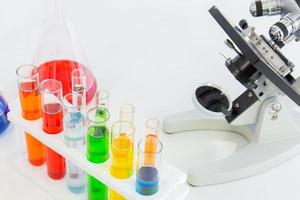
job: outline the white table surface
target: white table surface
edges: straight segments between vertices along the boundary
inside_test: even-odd
[[[88,58],[91,67],[101,86],[111,91],[111,111],[115,120],[119,106],[126,101],[136,105],[137,137],[141,137],[143,133],[143,122],[149,117],[155,117],[162,118],[169,114],[193,108],[191,97],[193,90],[197,84],[208,81],[220,84],[231,94],[233,99],[239,95],[244,89],[232,76],[225,67],[223,58],[219,56],[218,52],[222,52],[228,56],[235,55],[222,44],[226,36],[207,12],[210,6],[217,5],[236,24],[240,18],[247,18],[250,24],[257,26],[257,30],[266,34],[269,26],[279,18],[269,18],[253,19],[248,12],[250,1],[244,1],[234,0],[230,1],[220,0],[205,1],[193,0],[122,0],[102,1],[64,0],[65,13],[73,22],[77,29],[77,33]],[[0,62],[0,89],[10,101],[17,98],[17,90],[15,70],[18,65],[32,62],[43,17],[43,6],[41,0],[28,0],[24,1],[10,0],[0,0]],[[259,175],[231,183],[199,188],[192,188],[186,200],[196,200],[200,199],[211,200],[265,200],[298,199],[300,195],[300,155],[278,167]],[[247,142],[237,134],[210,132],[193,132],[161,136],[165,147],[164,158],[183,170],[187,170],[191,166],[214,159],[221,159],[228,156]],[[16,127],[11,126],[0,139],[0,199],[52,199],[47,194],[11,169],[7,163],[12,158],[11,154],[19,150],[20,142]],[[297,44],[290,44],[283,52],[296,64],[300,65],[299,52]],[[296,74],[300,71],[298,67]]]

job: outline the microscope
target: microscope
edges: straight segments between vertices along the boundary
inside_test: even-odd
[[[228,47],[236,52],[236,57],[226,59],[225,65],[235,78],[245,87],[245,91],[238,97],[233,102],[222,88],[211,83],[204,84],[195,89],[193,99],[196,109],[168,116],[163,120],[163,130],[167,133],[173,133],[196,130],[213,130],[234,132],[243,135],[249,142],[246,146],[225,159],[206,163],[201,163],[197,166],[193,166],[188,172],[188,183],[193,186],[203,186],[228,182],[248,177],[268,170],[288,160],[300,152],[300,78],[293,75],[294,64],[281,52],[282,48],[289,43],[300,39],[300,0],[257,0],[250,5],[250,12],[254,17],[280,15],[281,19],[271,27],[269,31],[270,39],[262,35],[257,34],[254,27],[249,25],[246,20],[241,20],[238,26],[233,26],[215,6],[208,11],[229,37],[225,42]]]

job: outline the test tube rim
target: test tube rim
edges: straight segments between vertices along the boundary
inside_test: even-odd
[[[87,111],[86,116],[86,120],[91,123],[104,123],[108,122],[110,118],[110,114],[108,110],[109,109],[104,108],[106,107],[100,106],[96,106],[92,108]],[[89,117],[89,113],[97,109],[99,108],[103,109],[107,111],[107,118],[104,120],[100,122],[95,120],[91,120]]]
[[[100,89],[98,90],[99,92],[99,99],[108,99],[110,96],[110,92],[108,90],[104,89]],[[105,96],[101,96],[101,93],[104,91],[106,95]]]
[[[77,69],[72,70],[71,76],[73,78],[71,79],[76,78],[86,78],[86,73],[83,69],[79,68]],[[78,71],[79,71],[79,73],[80,71],[79,76],[73,74]]]
[[[160,120],[156,118],[150,118],[146,120],[145,123],[145,127],[150,129],[154,129],[158,131],[161,129],[161,120]],[[153,121],[154,121],[154,120],[158,122],[158,125],[156,127],[152,127],[148,125],[148,122]]]
[[[39,72],[38,67],[34,66],[36,65],[30,64],[22,64],[24,65],[20,65],[18,68],[17,66],[16,73],[19,78],[29,78],[38,76],[39,79]],[[31,67],[36,70],[33,72],[35,72],[34,75],[30,75],[26,76],[20,74],[20,70],[24,67]]]
[[[81,99],[82,103],[83,102],[83,98],[81,94],[76,92],[72,93],[73,92],[69,93],[63,96],[63,100],[62,103],[64,107],[74,109],[82,107],[82,105],[75,106],[74,104],[70,104],[71,106],[66,105],[65,103],[67,100],[67,102],[69,101],[65,98],[68,96],[73,96],[74,94],[78,95]]]
[[[143,150],[141,147],[141,143],[147,139],[146,137],[142,138],[138,143],[138,152],[140,152],[146,155],[156,155],[161,154],[163,149],[163,145],[161,141],[157,138],[156,138],[158,142],[159,145],[160,143],[160,147],[159,150],[158,150],[154,153],[146,153],[143,147]]]
[[[126,137],[134,136],[135,131],[135,127],[134,124],[129,121],[124,120],[121,120],[114,122],[112,126],[111,127],[111,131],[110,129],[112,138],[113,140],[113,129],[114,131],[113,127],[118,124],[122,123],[126,123],[131,125],[130,126],[132,127],[132,129],[131,133],[127,135],[126,133]]]
[[[43,93],[51,94],[55,94],[59,92],[61,93],[62,91],[62,85],[61,81],[59,81],[55,79],[46,79],[42,81],[41,80],[40,87],[40,91]],[[44,84],[48,81],[56,81],[54,82],[58,83],[59,87],[57,90],[44,90],[47,88],[43,89],[43,86],[42,88],[43,84]]]
[[[135,111],[135,106],[133,104],[127,103],[123,103],[125,104],[122,104],[120,111],[120,112],[127,113],[134,113]],[[129,111],[126,109],[124,111],[124,109],[125,105],[127,109],[129,107],[133,108]]]

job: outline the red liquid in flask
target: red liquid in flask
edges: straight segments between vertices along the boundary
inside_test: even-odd
[[[85,66],[75,61],[69,60],[51,60],[53,61],[46,62],[40,65],[39,68],[39,73],[40,79],[41,81],[47,79],[55,79],[62,82],[63,95],[65,95],[72,92],[72,78],[71,80],[72,71],[76,69],[82,69],[86,74],[86,95],[87,103],[89,103],[93,98],[97,88],[96,80],[90,70]]]

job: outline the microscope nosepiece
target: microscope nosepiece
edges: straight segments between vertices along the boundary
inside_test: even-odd
[[[265,16],[271,16],[281,14],[282,10],[281,0],[257,0],[253,2],[252,2],[250,6],[250,12],[254,17]]]

